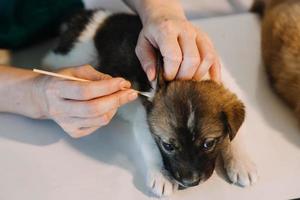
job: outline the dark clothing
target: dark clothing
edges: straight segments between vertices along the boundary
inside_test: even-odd
[[[83,4],[81,0],[0,0],[0,48],[15,49],[50,36],[58,33],[59,26],[65,17],[75,10],[81,8],[83,8]]]

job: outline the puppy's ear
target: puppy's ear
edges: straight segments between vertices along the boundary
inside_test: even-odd
[[[150,98],[143,96],[140,97],[142,103],[146,109],[147,113],[148,113],[152,110],[153,106],[153,104],[152,99],[154,98]]]
[[[156,92],[157,91],[161,89],[165,89],[167,85],[167,81],[164,79],[163,75],[164,71],[163,64],[163,59],[161,55],[159,54],[158,53],[157,61],[157,65],[156,69],[157,73],[156,88]]]
[[[164,79],[163,74],[164,71],[163,66],[163,60],[161,55],[158,51],[157,53],[157,58],[156,75],[156,79],[151,82],[152,91],[148,92],[148,97],[142,97],[142,102],[148,112],[153,108],[153,100],[158,91],[165,90],[167,86],[168,82]]]
[[[229,136],[230,140],[233,140],[242,124],[245,118],[245,109],[244,104],[240,101],[236,99],[237,100],[233,100],[232,102],[225,106],[224,110],[221,113],[221,118],[224,124],[225,130]]]

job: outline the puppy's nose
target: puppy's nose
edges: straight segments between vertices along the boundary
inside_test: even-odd
[[[195,172],[194,172],[192,173],[191,174],[191,175],[187,177],[183,177],[181,181],[182,182],[184,186],[189,187],[197,186],[198,185],[200,181],[200,177],[199,173]]]
[[[199,184],[200,180],[200,178],[196,180],[187,179],[183,179],[182,182],[184,185],[184,186],[189,187],[197,186]]]

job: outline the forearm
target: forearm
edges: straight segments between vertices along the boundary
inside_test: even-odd
[[[179,0],[124,0],[125,3],[134,10],[138,13],[144,25],[148,20],[164,17],[169,18],[179,18],[186,19],[184,12],[184,11]]]
[[[38,75],[30,70],[20,69],[7,66],[0,66],[0,112],[6,112],[18,114],[26,116],[33,118],[42,118],[42,113],[36,98],[35,97],[35,92],[34,81]]]

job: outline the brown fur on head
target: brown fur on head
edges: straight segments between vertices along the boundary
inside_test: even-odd
[[[266,10],[262,25],[262,50],[264,63],[269,77],[270,82],[276,93],[288,103],[296,112],[299,121],[300,123],[300,23],[299,25],[300,17],[300,0],[271,0],[270,4],[271,6]]]
[[[158,86],[158,90],[153,100],[147,103],[148,122],[152,133],[160,149],[164,162],[166,168],[177,182],[182,186],[187,187],[196,185],[200,182],[202,182],[209,178],[213,172],[218,154],[225,148],[229,141],[233,139],[244,120],[245,113],[244,106],[235,95],[216,82],[210,81],[203,81],[199,82],[193,81],[174,81],[166,83],[160,79]]]

